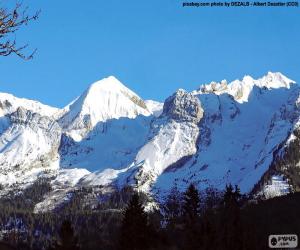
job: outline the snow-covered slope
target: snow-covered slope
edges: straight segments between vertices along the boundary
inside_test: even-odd
[[[200,128],[200,136],[198,142],[198,151],[187,163],[175,172],[167,172],[161,175],[156,185],[157,188],[166,189],[175,182],[185,187],[187,182],[194,182],[203,188],[211,185],[221,189],[228,183],[238,184],[243,192],[249,192],[258,181],[270,165],[273,159],[273,154],[280,144],[286,139],[293,128],[296,117],[299,116],[299,110],[296,106],[295,103],[299,95],[299,86],[293,85],[290,89],[282,88],[268,90],[254,87],[248,98],[248,102],[238,103],[228,94],[217,95],[213,94],[200,94],[198,95],[204,110],[204,116]]]
[[[0,180],[2,180],[2,184],[7,183],[12,184],[16,182],[20,182],[20,178],[26,182],[23,177],[27,172],[37,168],[42,169],[51,167],[52,169],[53,164],[59,157],[57,152],[60,141],[61,130],[56,121],[46,116],[42,116],[38,113],[34,113],[21,107],[19,107],[16,111],[2,118],[0,122],[2,125],[2,131],[0,135]]]
[[[240,103],[247,102],[250,94],[255,86],[262,88],[272,89],[283,88],[288,88],[289,90],[291,84],[296,83],[285,76],[278,72],[274,73],[268,71],[268,74],[257,80],[253,79],[251,76],[246,76],[241,80],[236,80],[228,84],[226,80],[221,81],[220,83],[216,82],[212,82],[206,85],[202,85],[198,90],[193,92],[194,94],[209,93],[213,93],[218,95],[222,94],[227,93],[234,97],[235,100]]]
[[[133,166],[137,166],[136,173],[134,171],[134,176],[136,181],[136,185],[145,192],[150,192],[149,188],[155,181],[157,177],[173,164],[184,157],[190,156],[196,153],[196,142],[199,131],[197,124],[201,119],[203,115],[203,110],[198,99],[185,91],[180,89],[165,101],[162,115],[152,124],[151,135],[149,142],[144,145],[137,154],[134,161]]]
[[[60,109],[48,106],[36,101],[16,97],[10,94],[0,93],[0,183],[3,185],[19,183],[19,185],[26,185],[36,180],[39,173],[47,169],[55,169],[59,167],[57,163],[58,156],[57,151],[59,145],[61,130],[55,119],[56,114],[60,112]]]
[[[36,101],[26,99],[22,98],[18,98],[10,94],[4,93],[0,93],[0,117],[10,113],[14,112],[20,107],[31,111],[35,113],[39,113],[40,115],[47,116],[52,116],[59,112],[61,110],[60,109],[48,106]]]
[[[86,168],[91,171],[97,171],[109,168],[119,169],[125,167],[133,161],[138,149],[146,143],[151,121],[153,117],[140,115],[133,119],[124,117],[117,119],[111,119],[105,122],[99,122],[81,141],[76,141],[66,135],[63,135],[59,152],[61,157],[61,167],[68,168],[72,168],[76,167],[81,168]]]
[[[145,100],[145,103],[148,109],[153,115],[157,117],[160,116],[163,110],[163,103],[151,100]]]
[[[60,118],[59,122],[63,128],[74,140],[79,141],[99,122],[104,122],[111,119],[117,119],[121,117],[134,118],[138,115],[144,115],[146,116],[151,114],[143,100],[133,92],[126,87],[114,77],[110,76],[91,85],[84,93],[65,108],[65,114]]]
[[[145,192],[162,194],[167,191],[176,183],[178,187],[184,189],[190,182],[194,182],[201,189],[211,185],[222,190],[227,183],[238,184],[243,192],[250,192],[254,186],[268,170],[278,150],[293,134],[294,128],[298,126],[300,115],[299,95],[300,89],[298,85],[280,73],[269,73],[256,81],[249,76],[229,83],[225,81],[201,86],[199,90],[189,93],[181,89],[172,95],[162,104],[151,100],[145,101],[113,77],[106,78],[93,84],[80,96],[62,110],[50,107],[31,101],[15,98],[5,94],[0,99],[0,183],[7,187],[25,186],[41,176],[50,176],[53,189],[36,207],[36,211],[44,211],[45,207],[54,208],[62,200],[67,201],[70,190],[85,186],[116,186],[131,185]]]

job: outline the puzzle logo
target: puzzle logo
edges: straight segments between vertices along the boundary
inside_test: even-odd
[[[292,234],[288,234],[286,235],[270,235],[269,238],[268,243],[269,241],[269,248],[296,248],[298,244],[298,239],[297,235]]]

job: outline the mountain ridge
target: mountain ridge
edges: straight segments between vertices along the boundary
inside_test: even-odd
[[[165,194],[174,184],[183,190],[188,183],[192,182],[202,189],[211,186],[221,189],[228,183],[238,184],[244,193],[250,192],[270,167],[277,148],[291,136],[299,119],[299,86],[280,73],[269,73],[257,80],[247,75],[241,80],[236,80],[228,84],[224,81],[203,85],[197,90],[190,92],[180,89],[165,100],[164,104],[149,100],[145,101],[112,76],[94,83],[79,97],[62,109],[57,109],[35,102],[9,97],[8,102],[17,102],[10,105],[0,96],[0,116],[0,181],[4,188],[0,192],[0,196],[14,189],[22,190],[44,176],[51,179],[51,185],[53,189],[37,207],[36,211],[44,211],[48,207],[56,207],[55,202],[63,201],[72,190],[84,186],[103,186],[104,189],[129,185],[150,194]],[[273,190],[271,185],[264,190]]]

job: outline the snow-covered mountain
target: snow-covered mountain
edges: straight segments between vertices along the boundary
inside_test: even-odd
[[[58,121],[61,126],[71,137],[77,141],[79,141],[98,123],[113,119],[117,119],[121,117],[134,118],[139,115],[149,116],[150,112],[145,103],[140,97],[126,87],[114,77],[109,77],[94,83],[79,97],[65,108],[62,116]]]
[[[150,100],[145,101],[113,77],[106,78],[93,84],[81,95],[63,109],[57,109],[32,101],[17,98],[7,94],[0,94],[0,178],[2,195],[12,190],[22,190],[40,178],[49,178],[52,189],[36,207],[36,211],[42,211],[53,208],[68,199],[68,193],[76,188],[88,186],[100,186],[104,188],[131,185],[150,194],[162,195],[175,185],[183,189],[192,181],[201,189],[211,186],[222,190],[227,183],[238,184],[243,192],[252,192],[259,182],[263,187],[257,191],[279,193],[281,189],[276,187],[276,192],[271,184],[279,175],[284,185],[282,193],[286,193],[289,185],[293,189],[292,177],[270,171],[276,162],[287,150],[283,150],[293,140],[300,123],[299,102],[300,86],[280,73],[270,73],[256,80],[249,76],[228,83],[224,80],[219,83],[215,82],[203,85],[198,89],[189,93],[181,89],[166,99],[164,104]],[[265,182],[267,173],[272,173],[269,178],[270,182]]]
[[[193,91],[193,94],[212,93],[219,95],[226,93],[232,96],[236,101],[240,103],[247,102],[250,95],[254,87],[265,88],[269,89],[286,88],[290,89],[290,85],[296,83],[285,76],[278,72],[276,73],[268,72],[268,74],[257,80],[253,79],[251,76],[246,76],[241,80],[236,80],[227,85],[227,80],[222,80],[220,83],[216,82],[212,82],[209,84],[201,85],[197,91]]]
[[[53,116],[60,111],[59,110],[59,109],[45,105],[39,102],[22,98],[18,98],[13,96],[13,95],[5,93],[0,93],[0,116],[5,116],[3,115],[9,114],[16,111],[19,107],[21,107],[27,110],[29,110],[35,113],[38,113],[43,116]]]

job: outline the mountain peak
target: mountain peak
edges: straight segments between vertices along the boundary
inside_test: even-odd
[[[90,85],[89,89],[88,87],[88,92],[93,91],[105,90],[108,91],[108,90],[113,91],[117,91],[121,89],[129,89],[121,83],[117,78],[113,76],[109,76],[109,77],[104,78]]]
[[[208,84],[201,85],[199,90],[192,93],[197,94],[213,93],[218,95],[226,93],[234,97],[235,100],[239,102],[247,102],[250,94],[254,86],[261,88],[273,89],[282,88],[290,88],[290,85],[295,83],[294,81],[288,78],[279,72],[269,72],[264,76],[256,80],[249,75],[245,75],[242,80],[235,80],[228,84],[226,80],[219,82],[212,82]]]
[[[245,75],[242,80],[242,82],[247,83],[251,83],[255,80],[249,75]]]
[[[81,138],[99,122],[103,122],[110,119],[117,119],[123,117],[134,118],[138,115],[151,115],[145,103],[139,96],[122,84],[119,80],[112,76],[105,78],[90,85],[88,89],[78,98],[65,108],[66,112],[60,120],[60,122],[66,130],[77,130],[78,132],[76,138]]]
[[[32,100],[23,98],[19,98],[12,95],[13,94],[4,93],[0,92],[0,116],[1,116],[15,112],[19,107],[21,107],[27,110],[29,110],[33,112],[38,113],[44,116],[53,116],[57,113],[58,113],[60,109],[46,105],[43,104],[37,101]]]
[[[90,85],[90,86],[83,94],[79,99],[82,99],[82,107],[90,109],[95,105],[103,105],[108,108],[112,105],[113,106],[118,104],[115,102],[124,101],[123,98],[129,99],[131,103],[137,105],[143,109],[147,109],[146,105],[142,99],[135,93],[120,82],[117,78],[113,76],[109,76]],[[116,118],[115,116],[111,118]],[[121,103],[117,103],[121,105]]]
[[[287,77],[281,73],[279,72],[271,72],[269,71],[266,75],[261,78],[257,80],[258,82],[257,86],[261,87],[262,86],[269,88],[278,88],[283,87],[290,88],[290,85],[295,83],[296,82],[292,80]]]
[[[203,108],[202,110],[201,104],[198,98],[193,95],[182,89],[178,89],[173,95],[166,99],[163,108],[163,115],[167,116],[172,119],[179,121],[187,121],[191,122],[198,123],[203,116]]]

